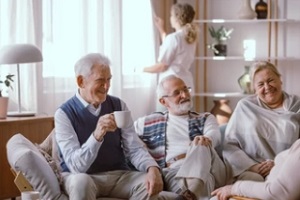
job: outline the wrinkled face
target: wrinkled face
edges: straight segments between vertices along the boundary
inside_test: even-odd
[[[257,72],[254,76],[254,80],[253,84],[255,92],[263,102],[271,108],[276,108],[282,106],[283,97],[282,88],[282,83],[280,79],[272,70],[268,69],[264,69],[262,70]]]
[[[192,102],[191,98],[190,91],[182,80],[178,79],[173,79],[166,81],[164,84],[165,90],[167,95],[161,98],[160,101],[169,111],[172,114],[176,115],[180,115],[187,114],[190,110],[192,107]]]
[[[110,87],[110,81],[112,76],[109,68],[110,67],[97,64],[92,67],[92,74],[87,77],[85,77],[81,76],[77,77],[77,81],[80,88],[80,93],[83,98],[84,99],[89,103],[94,105],[94,107],[98,108],[99,104],[103,103],[106,99],[107,94]]]

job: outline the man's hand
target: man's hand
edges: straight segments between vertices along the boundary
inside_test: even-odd
[[[215,190],[211,193],[212,196],[216,195],[218,198],[218,200],[228,200],[231,195],[232,197],[231,191],[232,185],[226,185],[226,186],[219,188]]]
[[[163,182],[161,174],[158,168],[156,167],[150,167],[149,166],[148,171],[146,178],[146,187],[149,195],[151,196],[155,195],[159,193],[163,190]]]
[[[101,116],[98,121],[96,128],[94,132],[94,137],[95,137],[97,141],[101,141],[105,135],[108,131],[115,131],[117,127],[115,121],[113,114],[108,114]]]
[[[198,145],[211,146],[211,141],[208,137],[204,136],[196,136],[192,142],[193,145]]]

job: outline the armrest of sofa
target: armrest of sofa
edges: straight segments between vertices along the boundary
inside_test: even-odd
[[[14,171],[22,173],[26,179],[28,181],[35,191],[39,191],[43,199],[55,199],[53,200],[62,199],[68,199],[61,191],[60,185],[58,180],[54,172],[49,164],[36,145],[23,136],[22,134],[18,133],[9,139],[6,146],[7,151],[7,155],[8,161],[11,167]]]
[[[231,196],[229,200],[259,200],[257,199],[244,197],[238,196],[232,196],[232,198]]]

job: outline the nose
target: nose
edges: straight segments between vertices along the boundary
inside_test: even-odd
[[[189,93],[190,92],[185,92],[184,90],[180,90],[180,96],[184,98],[188,97]]]
[[[108,90],[110,86],[110,82],[109,81],[105,81],[102,85],[102,87],[106,89],[107,90]]]
[[[264,85],[265,89],[269,89],[270,87],[270,85],[267,81]]]

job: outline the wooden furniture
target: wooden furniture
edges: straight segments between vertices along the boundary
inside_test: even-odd
[[[299,40],[291,39],[296,37],[297,34],[293,27],[299,27],[299,17],[290,14],[296,12],[295,7],[289,0],[277,1],[265,0],[268,5],[268,14],[267,19],[238,19],[238,13],[242,1],[229,0],[225,1],[215,0],[196,0],[197,18],[194,22],[199,26],[200,34],[195,63],[195,109],[200,112],[203,111],[209,111],[213,106],[213,100],[225,98],[230,100],[230,105],[233,109],[239,99],[246,96],[240,88],[237,81],[244,71],[244,67],[250,65],[256,60],[266,60],[270,61],[280,68],[279,70],[284,78],[284,90],[293,93],[295,83],[291,77],[299,72],[293,72],[294,68],[299,65],[300,58],[293,49],[293,45],[299,46]],[[209,34],[208,29],[211,25],[216,28],[223,26],[229,29],[234,28],[233,32],[227,46],[228,53],[225,57],[213,55],[213,51],[207,48],[207,45],[212,43],[212,39]]]
[[[249,198],[245,197],[235,196],[232,197],[228,200],[259,200],[257,199]]]
[[[6,119],[0,121],[0,164],[1,162],[0,169],[0,199],[13,198],[20,196],[20,193],[14,182],[14,176],[10,170],[10,166],[7,160],[6,148],[6,144],[9,139],[16,133],[20,133],[34,143],[41,143],[48,135],[54,127],[54,118],[51,116],[36,116],[34,117],[9,117]]]

